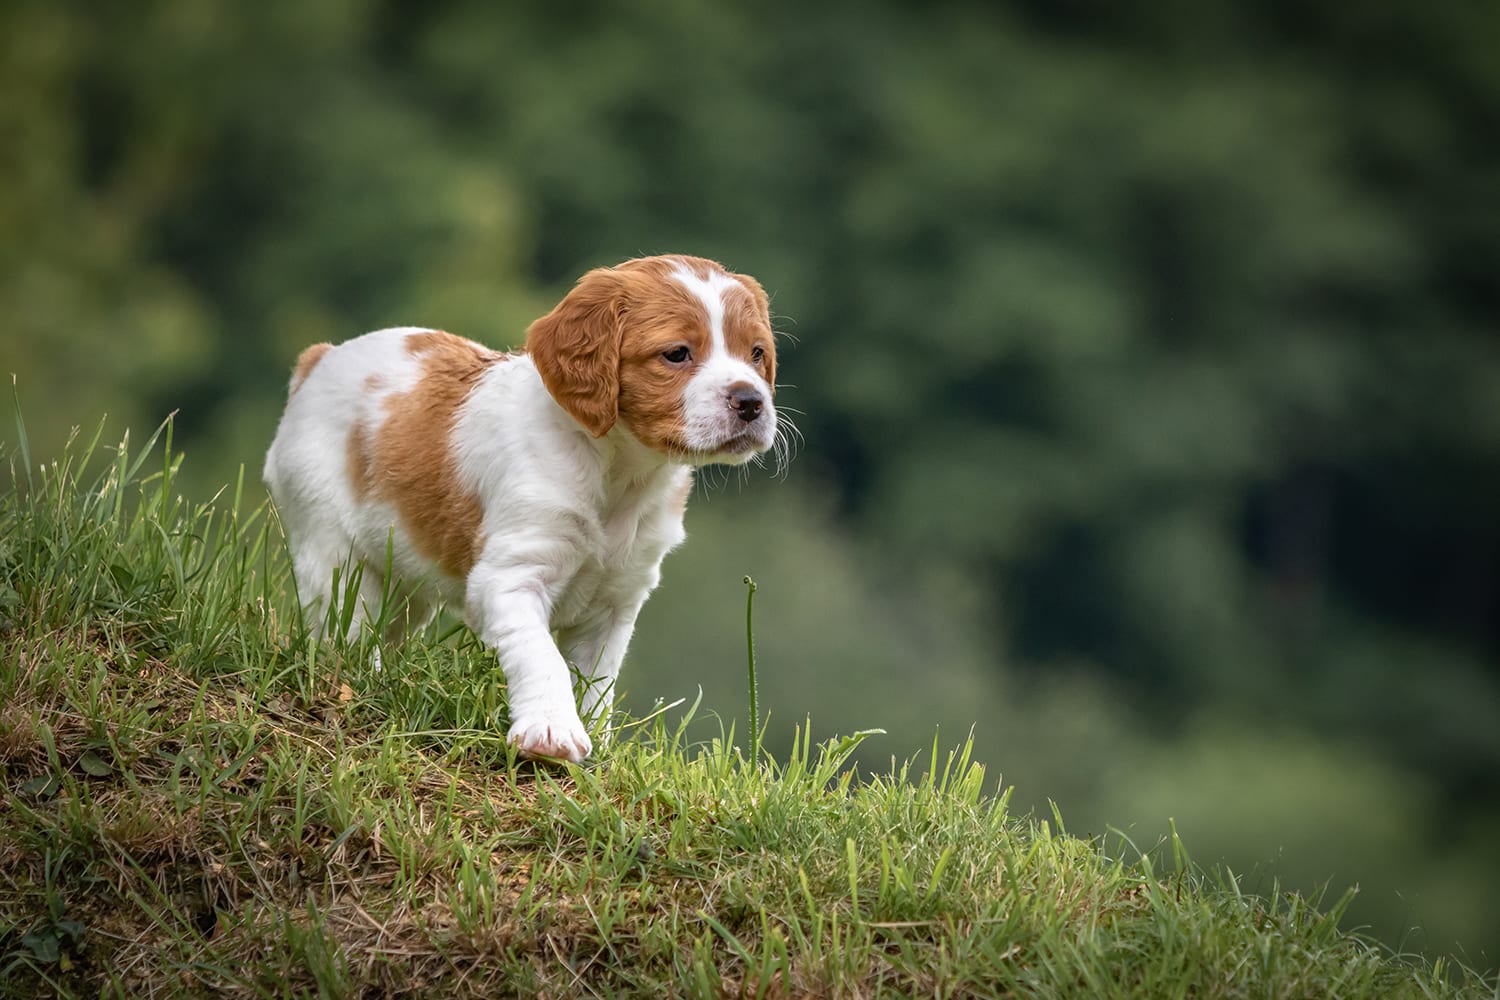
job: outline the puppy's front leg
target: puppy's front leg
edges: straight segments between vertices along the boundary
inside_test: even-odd
[[[496,651],[507,680],[511,725],[507,737],[523,754],[581,761],[592,751],[592,743],[578,713],[573,693],[569,668],[552,639],[549,626],[551,603],[548,581],[555,578],[556,567],[476,567],[469,579],[467,601],[469,623],[484,643]]]
[[[589,720],[607,719],[615,699],[615,683],[634,629],[637,608],[627,611],[610,610],[596,619],[560,632],[559,641],[568,661],[579,674],[584,684],[581,711],[582,717]]]

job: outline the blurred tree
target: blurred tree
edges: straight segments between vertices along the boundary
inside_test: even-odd
[[[98,78],[93,59],[104,32],[52,5],[21,4],[0,9],[0,195],[0,301],[4,314],[5,368],[21,377],[23,397],[53,405],[77,400],[65,420],[93,423],[105,409],[133,424],[151,417],[145,401],[203,369],[212,354],[212,319],[183,279],[150,256],[150,217],[170,195],[174,153],[169,135],[147,131],[127,150],[118,147],[112,130],[93,127],[120,111]],[[66,428],[40,422],[38,443],[48,450],[57,447]]]
[[[1494,37],[1495,15],[1472,7],[1418,15],[1391,4],[1354,14],[1224,5],[1162,12],[1150,3],[1058,13],[955,4],[926,8],[768,4],[755,13],[685,2],[620,11],[594,5],[516,11],[457,4],[401,40],[402,61],[442,119],[485,122],[474,145],[527,190],[537,276],[560,284],[587,265],[666,247],[692,245],[768,278],[800,339],[790,359],[816,465],[839,490],[840,506],[894,558],[960,565],[993,585],[992,617],[1019,665],[1086,662],[1134,678],[1144,696],[1186,706],[1226,697],[1379,738],[1383,721],[1346,711],[1335,698],[1288,704],[1289,680],[1335,676],[1348,620],[1379,614],[1415,639],[1374,670],[1401,688],[1421,685],[1425,664],[1467,659],[1487,710],[1500,709],[1493,659],[1500,584],[1496,437],[1500,432],[1500,359],[1490,331],[1499,233],[1495,204],[1497,76],[1474,38]],[[1494,786],[1500,765],[1493,741],[1469,730],[1460,754]]]

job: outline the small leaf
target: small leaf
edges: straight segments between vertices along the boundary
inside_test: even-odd
[[[95,777],[109,777],[113,772],[113,766],[103,759],[94,751],[90,750],[84,753],[79,762],[80,767],[88,774]]]
[[[51,928],[38,928],[27,933],[22,939],[22,944],[30,950],[37,960],[46,963],[54,963],[59,959],[61,952],[59,939],[55,931]]]
[[[887,731],[882,728],[860,730],[841,739],[834,752],[835,756],[842,758],[850,754],[869,737],[877,735],[884,735]]]
[[[134,575],[128,566],[121,563],[116,562],[110,564],[109,571],[117,586],[124,591],[130,591],[135,581]]]
[[[55,775],[48,774],[38,776],[28,780],[20,786],[20,790],[24,794],[41,798],[49,798],[57,792],[59,783]]]

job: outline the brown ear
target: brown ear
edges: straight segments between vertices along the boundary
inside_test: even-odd
[[[596,438],[606,434],[617,419],[619,388],[619,353],[623,319],[623,284],[614,269],[602,268],[585,273],[576,286],[551,312],[533,322],[527,331],[526,348],[534,361],[544,385],[556,402]]]

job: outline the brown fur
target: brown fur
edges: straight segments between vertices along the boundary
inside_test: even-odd
[[[766,293],[753,278],[728,272],[719,264],[701,257],[648,257],[588,272],[556,308],[532,324],[527,335],[527,347],[551,396],[595,437],[602,436],[620,419],[642,443],[663,452],[683,451],[681,397],[692,368],[673,368],[662,363],[660,354],[677,344],[687,344],[695,358],[705,357],[710,345],[710,333],[701,301],[670,275],[679,264],[703,276],[714,270],[736,278],[746,294],[727,293],[724,319],[726,347],[747,362],[755,345],[766,351],[760,370],[774,387],[775,357]]]
[[[446,573],[463,579],[474,564],[480,547],[483,512],[479,497],[461,486],[457,464],[450,445],[460,406],[486,370],[506,357],[450,334],[432,331],[408,335],[405,348],[418,357],[423,371],[412,391],[386,398],[387,415],[376,436],[374,461],[366,479],[374,493],[393,503],[418,549]],[[358,447],[351,436],[351,456]]]
[[[750,362],[753,347],[760,346],[765,353],[759,371],[774,392],[776,363],[774,336],[770,325],[768,296],[761,285],[753,278],[745,275],[733,275],[748,294],[743,295],[732,292],[726,296],[725,305],[724,330],[727,348],[733,354]]]
[[[346,471],[357,499],[363,500],[374,490],[374,477],[372,451],[368,428],[356,422],[351,429],[346,448]],[[379,391],[384,381],[379,375],[371,374],[364,379],[365,391],[372,394]]]
[[[295,393],[305,381],[319,362],[333,346],[328,343],[319,343],[309,346],[300,353],[295,364],[289,395]]]
[[[554,400],[596,438],[605,435],[617,419],[619,350],[626,294],[625,283],[617,269],[599,268],[586,273],[572,290],[551,312],[533,322],[527,330],[526,347],[536,365],[543,383]]]
[[[632,295],[620,353],[619,413],[628,428],[645,445],[664,452],[682,451],[683,416],[682,393],[692,373],[691,367],[675,368],[662,363],[661,354],[677,344],[687,344],[694,358],[705,357],[710,348],[710,334],[702,305],[689,289],[670,277],[674,260],[655,258],[620,266],[628,270]],[[694,258],[680,258],[686,264]]]
[[[355,496],[358,500],[364,500],[370,493],[373,487],[373,473],[368,430],[361,424],[356,422],[351,429],[346,448],[346,471]]]

